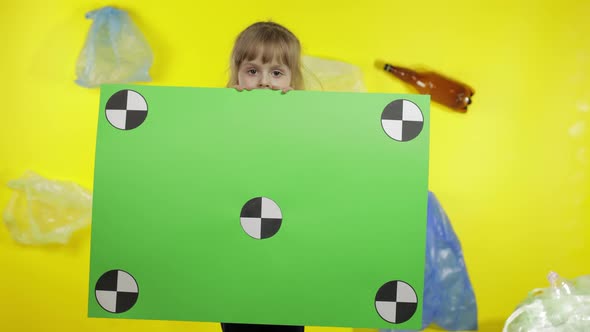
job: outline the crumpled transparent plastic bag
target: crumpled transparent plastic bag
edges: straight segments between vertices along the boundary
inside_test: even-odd
[[[20,179],[8,181],[8,187],[14,191],[4,212],[4,222],[14,240],[24,245],[67,244],[73,233],[89,225],[91,221],[92,201],[92,193],[72,181],[60,181],[47,179],[31,171],[27,171]]]
[[[355,92],[366,92],[366,89],[361,69],[354,65],[341,61],[332,60],[313,56],[306,55],[302,57],[303,70],[302,73],[305,86],[305,90],[320,91]]]
[[[425,275],[424,294],[422,303],[423,307],[422,330],[434,323],[443,330],[455,331],[459,330],[468,331],[473,331],[478,329],[477,314],[477,304],[464,259],[459,239],[455,233],[448,217],[434,193],[428,192]],[[403,330],[394,330],[382,329],[381,332],[399,332]]]
[[[570,280],[560,277],[556,272],[549,272],[548,279],[550,284],[548,288],[532,290],[525,299],[505,322],[503,332],[527,332],[531,331],[546,332],[571,332],[590,331],[590,275],[585,275]]]
[[[144,36],[125,11],[107,6],[102,8],[88,12],[85,18],[93,20],[84,45],[76,63],[77,84],[84,87],[96,87],[102,84],[144,82],[151,81],[149,70],[153,62],[153,53]]]

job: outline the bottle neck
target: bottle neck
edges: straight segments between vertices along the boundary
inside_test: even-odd
[[[413,83],[414,83],[418,80],[420,75],[416,72],[412,70],[406,68],[395,66],[389,65],[391,64],[386,64],[384,68],[384,70],[389,72],[396,76],[398,78],[406,82]]]

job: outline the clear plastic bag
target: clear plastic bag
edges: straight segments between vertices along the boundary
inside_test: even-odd
[[[460,243],[452,227],[449,219],[435,195],[429,191],[428,201],[426,255],[422,327],[423,329],[434,323],[441,328],[452,331],[461,330],[473,331],[478,329],[477,316],[477,305],[473,289],[469,278]],[[383,332],[398,331],[402,330],[379,330]]]
[[[77,78],[76,83],[81,86],[90,88],[109,83],[122,83],[145,82],[151,81],[149,70],[153,61],[152,50],[141,32],[125,11],[108,6],[87,13],[85,18],[93,20],[83,48],[78,58],[76,68]]]
[[[564,279],[554,272],[550,272],[548,276],[550,287],[543,289],[536,289],[530,292],[527,297],[516,309],[506,321],[502,332],[527,332],[531,331],[548,332],[569,332],[590,331],[590,275],[581,276],[571,280]]]
[[[305,85],[305,90],[320,91],[360,92],[366,92],[366,88],[364,83],[361,69],[354,65],[344,62],[306,55],[302,57],[303,69],[303,77]]]
[[[46,179],[31,171],[27,171],[21,178],[8,182],[8,187],[14,191],[12,196],[4,212],[4,222],[11,235],[16,242],[27,245],[58,244],[66,244],[73,233],[89,225],[91,221],[92,201],[92,193],[73,182],[50,180]]]

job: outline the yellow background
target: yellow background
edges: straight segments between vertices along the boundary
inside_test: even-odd
[[[0,207],[4,209],[12,192],[4,185],[8,180],[18,178],[27,168],[53,179],[71,180],[92,189],[98,90],[75,86],[75,63],[92,21],[83,19],[86,12],[111,3],[128,11],[154,48],[153,83],[159,85],[224,86],[227,75],[227,58],[234,38],[243,27],[257,20],[272,19],[291,28],[303,42],[305,54],[346,61],[362,68],[368,92],[413,92],[410,88],[372,66],[377,57],[399,65],[434,69],[470,84],[477,90],[468,114],[459,114],[434,104],[432,108],[430,186],[444,206],[461,241],[478,302],[481,331],[499,331],[507,317],[532,288],[547,286],[546,275],[552,269],[568,278],[588,273],[590,226],[589,184],[590,32],[588,17],[590,2],[569,0],[528,2],[500,1],[362,1],[350,6],[334,1],[127,1],[118,2],[58,0],[50,2],[23,0],[3,3],[0,13],[1,44],[0,59],[1,86],[0,131]],[[68,247],[39,248],[18,246],[3,225],[0,229],[0,331],[220,331],[216,323],[105,320],[86,318],[89,231],[81,232]],[[349,331],[353,329],[311,328],[307,331]]]

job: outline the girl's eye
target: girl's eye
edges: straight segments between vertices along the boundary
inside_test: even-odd
[[[272,75],[276,77],[283,75],[281,74],[283,73],[277,70],[276,70],[272,72]]]
[[[257,71],[255,70],[257,69],[251,69],[247,71],[249,72],[248,73],[252,75],[255,75]]]

